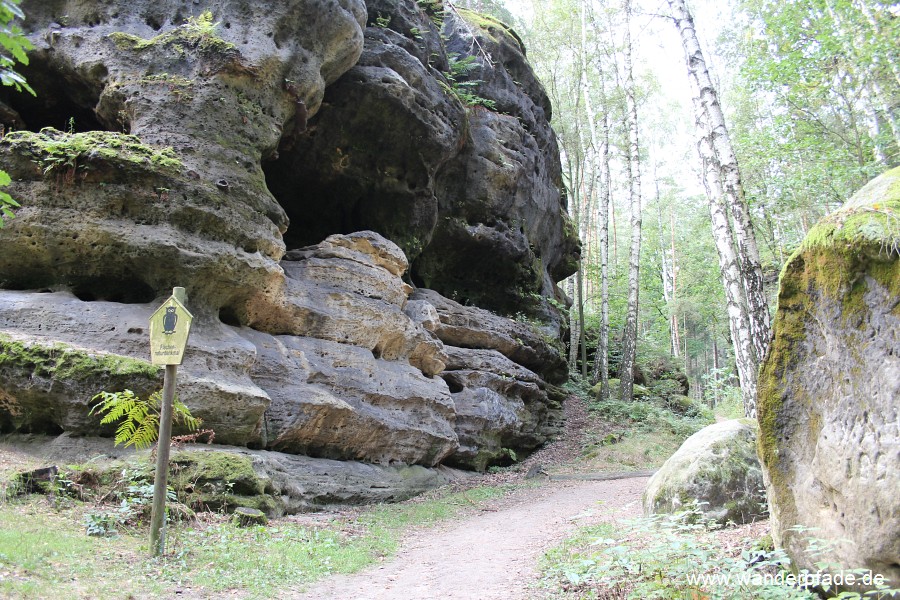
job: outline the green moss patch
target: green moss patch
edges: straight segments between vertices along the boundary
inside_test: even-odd
[[[495,34],[501,32],[510,38],[520,50],[525,55],[525,49],[524,44],[521,39],[510,26],[504,23],[495,17],[468,9],[456,7],[457,13],[469,24],[480,29],[494,42],[500,43]]]
[[[171,485],[179,495],[180,500],[193,508],[203,510],[232,510],[237,507],[244,507],[256,509],[271,515],[277,512],[277,504],[272,496],[267,493],[267,480],[259,476],[253,468],[252,459],[248,456],[220,451],[183,451],[175,454],[171,459],[172,471]]]
[[[46,345],[16,340],[6,335],[0,334],[0,368],[11,368],[31,370],[33,376],[61,380],[86,381],[104,375],[131,376],[143,376],[150,380],[155,379],[161,369],[145,361],[112,354],[91,353],[60,343]]]
[[[43,168],[45,175],[57,171],[89,170],[94,164],[103,163],[121,166],[138,166],[176,173],[181,169],[182,163],[171,147],[159,148],[144,144],[137,136],[107,131],[92,131],[80,133],[68,133],[47,127],[38,132],[20,131],[7,134],[2,142],[18,153],[28,156]]]
[[[235,45],[225,41],[216,34],[219,22],[213,22],[212,12],[207,11],[196,17],[189,17],[184,24],[172,30],[156,36],[150,39],[146,39],[122,32],[114,32],[108,36],[119,50],[140,52],[157,47],[165,47],[174,51],[176,55],[183,56],[187,48],[196,49],[205,53],[236,53]]]

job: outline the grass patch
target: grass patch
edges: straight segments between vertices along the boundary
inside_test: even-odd
[[[836,594],[838,590],[826,579],[806,570],[793,570],[786,553],[773,547],[770,535],[745,535],[753,529],[745,529],[743,538],[726,535],[722,538],[715,523],[704,523],[697,507],[676,515],[661,515],[598,525],[582,529],[575,535],[545,553],[540,564],[541,577],[537,584],[544,598],[565,598],[618,600],[651,598],[689,600],[777,599],[812,600],[820,597],[797,584],[798,580],[811,584],[817,580],[823,591]],[[878,590],[866,593],[844,590],[837,596],[848,600],[888,600],[900,592],[883,584]],[[816,556],[825,557],[832,543],[810,537],[809,550]],[[855,568],[854,573],[861,576],[868,571]]]
[[[342,515],[326,522],[302,522],[289,518],[273,521],[270,525],[245,528],[234,525],[227,514],[204,514],[194,521],[169,524],[166,556],[160,559],[149,558],[147,523],[134,527],[121,527],[113,537],[88,537],[83,523],[98,506],[68,499],[51,504],[47,498],[35,495],[0,503],[0,597],[32,598],[63,597],[122,598],[125,589],[136,597],[173,597],[177,590],[190,590],[215,595],[234,592],[248,598],[269,598],[278,590],[297,589],[331,574],[353,573],[396,552],[401,537],[411,528],[424,527],[462,514],[509,491],[510,487],[484,487],[453,493],[439,491],[425,498],[394,505],[383,505],[362,509],[353,516]]]
[[[604,472],[637,471],[659,468],[678,448],[685,439],[670,432],[627,431],[623,433],[597,434],[587,434],[583,443],[581,453],[582,468],[589,467],[591,471]]]

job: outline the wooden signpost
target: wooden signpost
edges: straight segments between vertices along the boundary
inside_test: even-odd
[[[151,360],[152,364],[165,365],[165,371],[157,451],[157,458],[151,519],[150,543],[151,553],[155,556],[161,556],[165,550],[165,504],[167,492],[167,480],[177,368],[182,362],[189,335],[193,317],[184,306],[186,299],[185,289],[181,287],[174,287],[172,296],[150,316],[150,326]]]

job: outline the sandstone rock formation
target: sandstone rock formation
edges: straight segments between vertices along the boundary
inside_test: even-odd
[[[785,267],[781,279],[773,341],[761,371],[759,390],[760,451],[771,505],[773,536],[800,568],[815,569],[820,560],[847,569],[870,569],[900,584],[900,453],[900,295],[900,169],[895,169],[870,182],[840,209],[817,224]],[[807,538],[825,539],[833,548],[823,554],[811,553]],[[814,530],[797,531],[797,525]]]
[[[573,271],[579,245],[567,217],[548,99],[524,59],[524,49],[512,30],[467,11],[446,11],[439,0],[303,0],[218,3],[212,12],[181,0],[122,2],[25,0],[26,31],[36,47],[25,73],[38,97],[0,92],[0,114],[17,129],[0,140],[0,166],[14,178],[9,190],[24,205],[0,233],[0,375],[0,428],[5,431],[109,435],[88,414],[93,394],[128,387],[143,395],[160,386],[159,370],[147,364],[147,317],[175,285],[185,287],[195,320],[187,357],[179,372],[179,396],[223,443],[326,459],[432,467],[443,462],[481,470],[531,451],[555,433],[560,418],[558,385],[567,368],[558,347],[563,323],[549,299],[564,300],[554,282]],[[478,107],[454,90],[453,64],[478,61]]]
[[[723,525],[731,522],[743,525],[763,518],[767,515],[766,498],[761,469],[756,453],[756,422],[749,419],[737,419],[710,425],[690,436],[649,481],[643,497],[644,511],[646,515],[672,513],[689,510],[695,502],[702,518]]]

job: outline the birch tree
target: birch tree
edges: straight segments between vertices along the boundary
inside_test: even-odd
[[[629,256],[628,305],[623,340],[623,353],[619,371],[621,386],[621,399],[625,401],[633,401],[634,368],[636,357],[638,317],[641,238],[641,194],[640,153],[637,110],[633,72],[631,34],[631,0],[625,0],[624,9],[626,19],[624,53],[626,116],[625,122],[628,135],[628,149],[626,155],[627,172],[629,183],[631,239]]]
[[[703,163],[704,181],[713,221],[713,229],[728,302],[730,322],[746,415],[755,418],[756,372],[768,346],[770,335],[769,309],[765,293],[758,249],[747,203],[744,196],[740,172],[717,92],[709,73],[692,18],[683,0],[668,0],[683,46],[689,76],[695,96],[694,102],[699,139],[698,150]]]

